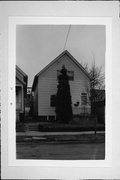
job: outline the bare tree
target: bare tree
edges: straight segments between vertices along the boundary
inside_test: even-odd
[[[92,65],[89,69],[89,67],[87,63],[83,64],[83,66],[88,73],[90,77],[90,87],[86,86],[86,91],[90,100],[89,102],[88,100],[88,104],[90,101],[91,105],[91,114],[96,116],[96,106],[95,102],[97,98],[98,100],[98,94],[96,90],[97,89],[105,89],[105,84],[104,82],[105,78],[104,74],[102,70],[102,65],[101,67],[97,67],[95,63],[95,60],[94,60]],[[97,120],[95,117],[95,135],[96,133],[96,128]]]
[[[91,67],[89,67],[87,63],[83,64],[84,69],[86,70],[90,77],[90,87],[86,86],[86,91],[90,99],[91,103],[95,101],[97,98],[96,88],[97,89],[105,89],[105,84],[104,82],[105,78],[104,74],[102,70],[102,65],[101,67],[97,67],[95,63],[95,61],[93,61],[93,63]]]
[[[104,78],[105,80],[104,73],[102,71],[102,66],[100,67],[96,67],[96,66],[94,61],[91,67],[88,71],[89,75],[91,79],[90,80],[90,88],[93,89],[103,89],[105,85],[104,84]]]
[[[103,70],[102,71],[103,67],[102,66],[98,67],[96,65],[94,60],[91,67],[88,66],[88,63],[84,63],[84,65],[82,62],[82,65],[89,75],[90,77],[90,89],[105,89],[105,82],[104,84],[105,76]]]

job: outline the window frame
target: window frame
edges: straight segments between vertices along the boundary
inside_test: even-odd
[[[81,106],[86,106],[87,104],[87,102],[88,98],[87,93],[81,93],[81,101]],[[83,98],[87,98],[84,100],[82,98]]]
[[[74,81],[74,71],[70,70],[67,70],[68,80],[73,81]],[[58,80],[58,76],[60,75],[60,70],[57,70],[57,78]],[[69,73],[72,73],[72,76],[69,75]]]

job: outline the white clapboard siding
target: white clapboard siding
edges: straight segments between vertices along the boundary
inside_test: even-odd
[[[38,114],[41,115],[55,115],[55,109],[54,107],[50,107],[50,96],[56,94],[57,92],[57,85],[58,83],[56,79],[48,78],[40,78],[39,82],[40,86],[38,88],[38,106]],[[73,114],[78,114],[80,113],[81,105],[81,94],[82,92],[86,92],[85,85],[84,86],[85,82],[83,81],[77,80],[75,81],[71,81],[69,82],[70,86],[70,88],[72,99]],[[80,102],[78,107],[74,107],[74,105],[78,100]],[[88,105],[89,107],[89,104]]]
[[[69,81],[72,100],[73,115],[74,114],[80,114],[81,110],[81,93],[89,91],[88,90],[90,85],[90,81],[88,77],[71,59],[68,55],[64,54],[66,55],[63,56],[51,66],[47,69],[38,75],[38,84],[37,82],[38,87],[36,86],[34,94],[34,109],[38,109],[34,111],[37,113],[38,110],[38,116],[44,116],[55,115],[55,107],[51,107],[50,104],[50,97],[51,95],[55,95],[57,92],[57,87],[58,83],[57,78],[57,70],[61,70],[62,66],[65,65],[66,69],[69,71],[74,71],[74,79],[73,81]],[[76,108],[74,104],[78,101],[79,101],[79,106],[77,107]],[[87,108],[90,109],[90,104],[88,101],[88,105],[85,107],[89,107]]]
[[[86,77],[88,81],[88,77],[83,73],[85,72],[82,72],[78,66],[71,60],[71,58],[66,55],[63,56],[51,66],[44,72],[40,75],[40,78],[44,77],[47,78],[45,77],[52,78],[56,78],[57,80],[57,70],[60,70],[64,64],[65,66],[67,69],[67,70],[72,71],[74,71],[74,77],[75,81],[77,79],[81,80],[79,79],[84,80],[82,79],[86,80]]]
[[[38,115],[54,115],[55,113],[55,109],[54,107],[50,107],[50,95],[56,94],[57,90],[57,81],[56,79],[48,78],[40,78],[38,82],[39,82],[38,91],[39,92],[38,95]]]

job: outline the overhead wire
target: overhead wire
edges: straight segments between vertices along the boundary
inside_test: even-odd
[[[64,51],[65,50],[68,39],[69,33],[70,33],[71,25],[69,25],[68,31],[66,36],[64,45],[63,50]],[[59,60],[58,59],[57,64],[59,64]]]
[[[65,50],[68,39],[68,37],[70,32],[71,26],[70,24],[68,30],[67,34],[64,45],[63,50],[64,51]]]

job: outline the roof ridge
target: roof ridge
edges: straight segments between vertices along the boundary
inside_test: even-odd
[[[88,73],[80,63],[74,58],[70,52],[66,49],[67,50],[65,50],[61,53],[54,59],[46,66],[38,73],[35,75],[33,84],[32,88],[33,90],[37,81],[37,77],[50,67],[50,66],[58,60],[65,54],[67,54],[74,63],[78,66],[79,66],[79,67],[86,75],[90,80],[90,77]]]

